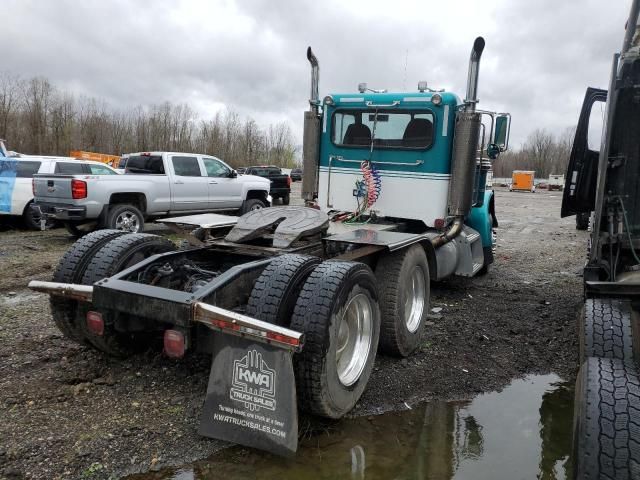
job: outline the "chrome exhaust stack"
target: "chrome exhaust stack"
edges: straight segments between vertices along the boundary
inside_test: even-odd
[[[318,113],[318,108],[320,103],[319,94],[319,65],[318,61],[316,57],[312,51],[311,47],[308,47],[307,52],[307,58],[311,66],[311,86],[310,97],[309,101],[312,111]]]
[[[481,37],[477,37],[474,42],[469,61],[467,88],[466,97],[464,101],[465,105],[465,112],[475,112],[475,106],[478,101],[477,96],[479,73],[479,65],[481,56],[485,46],[485,40]]]
[[[464,225],[464,219],[468,214],[472,206],[476,167],[476,160],[481,124],[481,114],[476,111],[480,59],[486,43],[482,37],[476,37],[470,56],[466,97],[464,101],[464,110],[458,113],[456,118],[450,184],[448,196],[448,216],[453,218],[445,232],[432,240],[433,247],[438,247],[447,243],[460,234]]]
[[[321,121],[319,91],[319,62],[309,46],[307,52],[307,58],[311,66],[311,86],[309,103],[310,109],[304,113],[303,140],[303,164],[302,197],[306,203],[312,203],[317,196],[318,186],[319,152]]]

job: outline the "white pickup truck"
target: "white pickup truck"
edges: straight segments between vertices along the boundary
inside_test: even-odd
[[[84,230],[100,227],[136,232],[143,232],[145,219],[169,215],[218,211],[236,211],[242,213],[269,206],[271,201],[269,194],[270,181],[256,176],[238,176],[236,171],[214,156],[190,153],[156,152],[128,154],[125,175],[109,176],[79,175],[35,175],[33,184],[35,197],[34,208],[40,209],[42,214],[63,221],[72,234],[81,235]]]

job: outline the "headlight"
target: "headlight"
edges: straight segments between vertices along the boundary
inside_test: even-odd
[[[434,105],[439,105],[442,103],[442,99],[441,95],[437,94],[432,95],[431,100]]]

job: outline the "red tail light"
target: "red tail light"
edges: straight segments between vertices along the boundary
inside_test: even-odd
[[[445,219],[441,218],[437,218],[434,222],[434,227],[439,230],[440,230],[444,229],[445,225]]]
[[[87,183],[81,180],[73,179],[71,182],[71,190],[73,199],[82,199],[87,197]]]
[[[102,316],[99,312],[89,311],[86,317],[86,322],[88,330],[95,335],[100,336],[104,335],[104,322]]]
[[[287,176],[287,183],[289,188],[291,185],[291,183],[292,181],[290,176]]]
[[[166,330],[164,333],[164,351],[167,356],[171,358],[180,358],[184,356],[185,350],[185,339],[183,333],[179,331],[175,330]]]
[[[299,338],[297,339],[273,332],[267,332],[266,336],[268,339],[287,344],[294,346],[299,346],[300,344]]]

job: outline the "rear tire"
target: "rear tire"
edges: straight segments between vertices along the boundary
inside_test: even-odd
[[[59,262],[52,276],[52,281],[56,282],[82,284],[86,269],[96,252],[101,249],[103,245],[124,233],[112,230],[100,230],[86,235],[71,246],[65,253]],[[78,317],[78,302],[74,300],[53,296],[50,296],[50,306],[53,320],[64,336],[79,343],[86,343],[86,339],[81,328],[78,323],[84,320]]]
[[[354,407],[364,391],[373,369],[380,330],[380,312],[378,304],[378,295],[375,277],[369,267],[361,263],[334,261],[327,261],[316,267],[305,283],[296,303],[290,327],[305,334],[304,350],[294,357],[296,385],[301,408],[316,415],[334,419],[341,418]]]
[[[83,278],[83,283],[90,285],[104,278],[110,277],[123,270],[136,264],[152,255],[176,250],[175,244],[166,239],[157,235],[141,234],[127,234],[116,238],[104,245],[93,258],[87,268]],[[118,331],[109,318],[105,318],[104,332],[102,336],[95,335],[88,330],[85,322],[79,322],[88,341],[97,349],[112,356],[123,358],[143,349],[148,346],[147,339],[142,335]]]
[[[290,194],[286,194],[286,195],[282,197],[282,204],[285,205],[289,205],[290,203]]]
[[[583,480],[620,479],[640,479],[640,380],[635,368],[616,359],[594,358],[587,358],[580,370],[576,385],[573,438],[574,478]]]
[[[393,355],[406,357],[419,347],[420,342],[429,310],[430,290],[429,268],[426,253],[421,245],[416,244],[408,248],[383,256],[378,262],[375,271],[379,286],[382,320],[381,318],[380,351]]]
[[[121,230],[130,233],[142,233],[144,230],[144,217],[141,211],[135,206],[127,204],[118,204],[110,207],[107,215],[105,224],[107,228]]]
[[[296,302],[303,285],[310,274],[320,263],[320,258],[293,254],[278,256],[267,266],[256,282],[249,298],[246,312],[248,316],[270,323],[285,327],[289,327]]]
[[[583,363],[588,357],[609,358],[618,359],[626,363],[632,363],[634,358],[633,351],[633,340],[631,322],[631,307],[630,302],[612,299],[595,299],[586,299],[580,318],[580,362]]]
[[[243,215],[251,211],[257,210],[266,207],[266,204],[262,200],[258,199],[248,199],[244,201],[240,210],[240,215]]]

